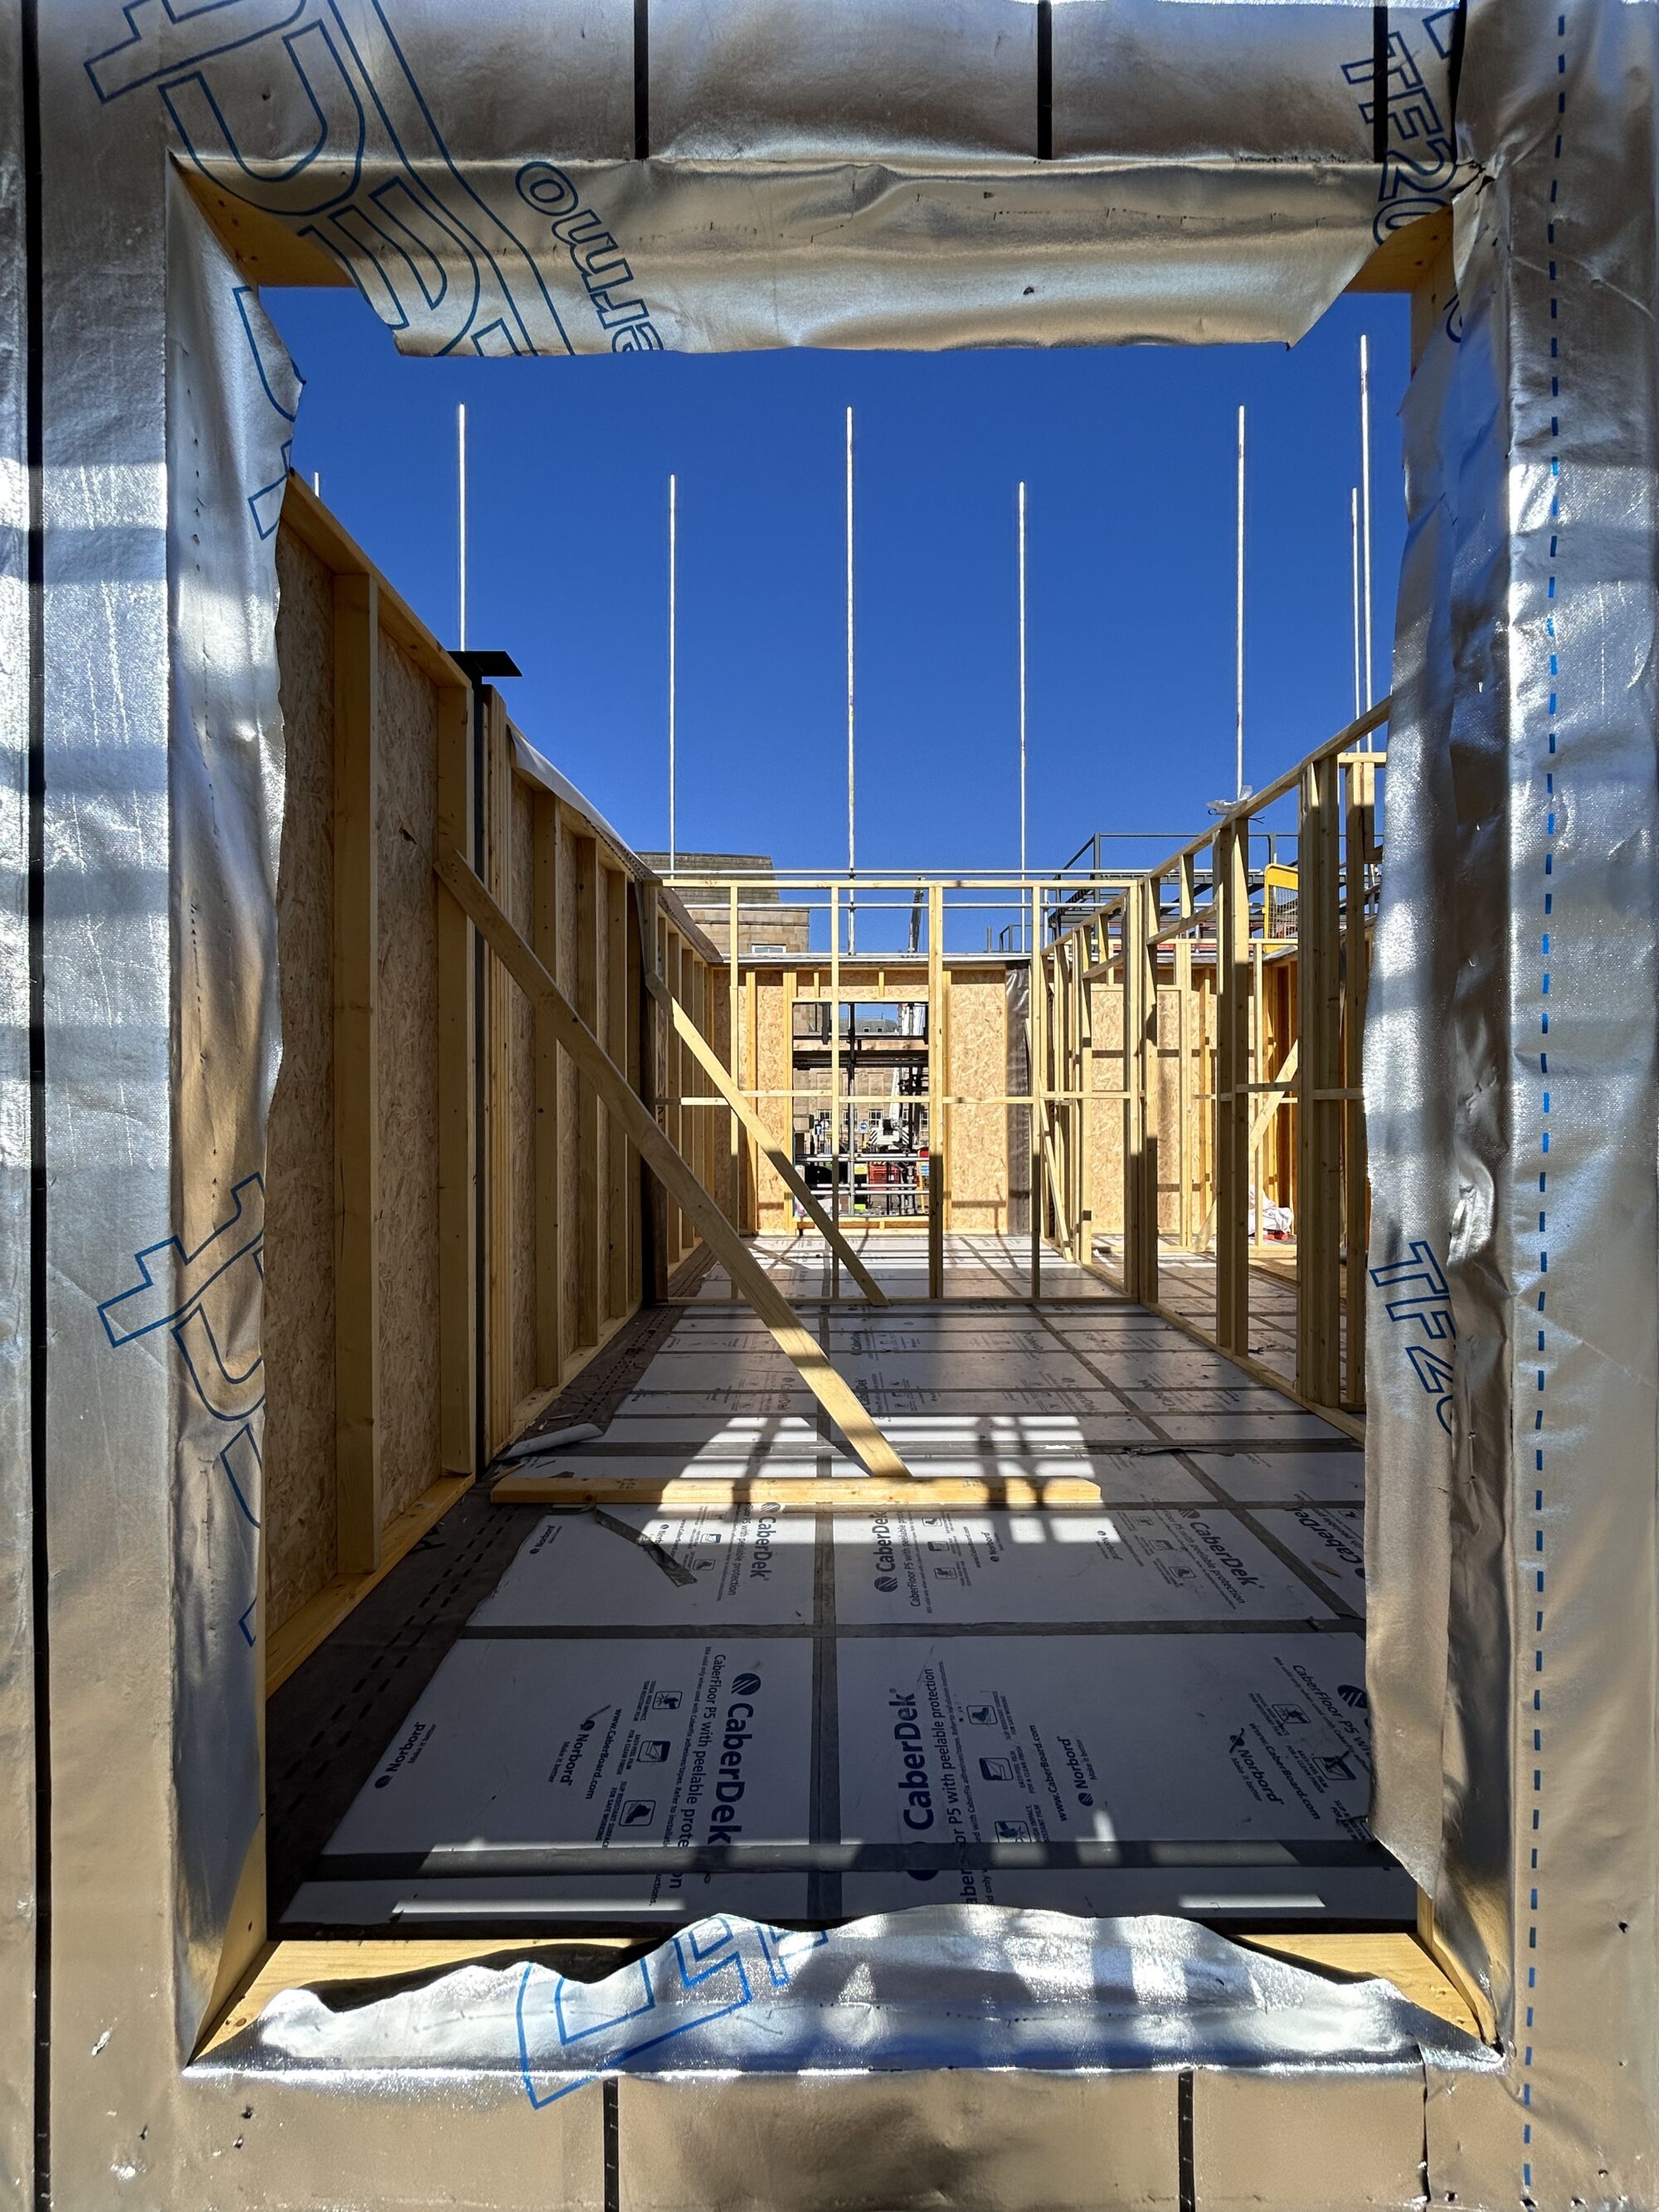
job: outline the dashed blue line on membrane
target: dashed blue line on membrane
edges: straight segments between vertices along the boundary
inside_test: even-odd
[[[1534,1674],[1541,1675],[1545,1658],[1542,1651],[1544,1571],[1541,1565],[1536,1569],[1536,1590],[1540,1602],[1535,1615]],[[1535,1883],[1529,1889],[1528,1951],[1537,1951],[1540,1891]],[[1547,605],[1552,608],[1558,595],[1554,568],[1559,545],[1559,532],[1550,532]],[[1533,2045],[1523,2047],[1522,2102],[1529,2112],[1532,2104]],[[1550,454],[1550,475],[1553,489],[1550,505],[1551,520],[1559,522],[1560,509],[1559,489],[1561,471],[1559,453]],[[1559,678],[1559,663],[1552,612],[1545,617],[1545,633],[1551,643],[1547,665],[1551,680]],[[1552,688],[1548,694],[1547,757],[1557,753],[1557,734],[1553,725],[1559,708],[1559,692]],[[1540,1519],[1544,1510],[1544,1453],[1541,1443],[1535,1449],[1535,1471],[1540,1480],[1534,1491],[1534,1510]],[[1534,2166],[1528,2155],[1522,2162],[1522,2188],[1530,2204]],[[1539,1273],[1547,1272],[1547,1254],[1541,1243],[1547,1217],[1540,1210]],[[1553,802],[1547,815],[1546,835],[1553,842],[1557,831],[1556,814]],[[1548,198],[1552,210],[1559,204],[1559,175],[1551,176]],[[1529,2152],[1534,2140],[1530,2118],[1522,2126],[1522,2151]],[[1559,296],[1552,293],[1548,308],[1552,323],[1559,322]],[[1547,1389],[1547,1370],[1540,1365],[1535,1372],[1540,1400]],[[1542,1796],[1542,1766],[1533,1770],[1534,1798]],[[1540,1525],[1534,1529],[1535,1555],[1544,1553],[1544,1531]],[[1567,63],[1564,44],[1557,57],[1558,76],[1565,77]],[[1541,969],[1540,998],[1548,996],[1550,985],[1548,968]],[[1535,1835],[1540,1830],[1540,1808],[1534,1802],[1530,1826]],[[1551,939],[1547,933],[1541,938],[1540,961],[1551,957]],[[1536,1987],[1536,1966],[1529,1964],[1526,1980],[1528,1993]],[[1553,876],[1553,851],[1545,850],[1543,876]],[[1548,246],[1556,246],[1556,225],[1552,218],[1547,224]],[[1548,1154],[1549,1131],[1540,1127],[1540,1156]],[[1558,37],[1565,42],[1567,18],[1564,11],[1558,17]],[[1559,360],[1559,335],[1551,334],[1550,356]],[[1559,439],[1559,414],[1551,415],[1550,436]],[[1524,2020],[1528,2031],[1534,2026],[1534,2007],[1528,2002]],[[1541,1093],[1542,1117],[1550,1114],[1550,1093],[1547,1088]],[[1540,1358],[1547,1347],[1541,1319],[1536,1337]],[[1540,1007],[1540,1035],[1548,1035],[1548,1010]],[[1551,374],[1551,398],[1559,398],[1559,374]],[[1547,262],[1550,283],[1557,282],[1557,265],[1553,255]],[[1559,130],[1554,141],[1555,161],[1561,160],[1563,140]],[[1540,1079],[1547,1077],[1547,1056],[1540,1048]],[[1553,802],[1553,775],[1546,772],[1546,792]],[[1534,1750],[1541,1753],[1541,1728],[1534,1728]],[[1544,1409],[1540,1401],[1534,1419],[1534,1430],[1541,1431]],[[1534,1689],[1533,1710],[1541,1713],[1541,1690]],[[1544,891],[1545,914],[1552,914],[1553,893]],[[1565,89],[1558,95],[1558,114],[1565,115]],[[1531,1867],[1536,1872],[1540,1856],[1535,1844],[1531,1850]],[[1546,1298],[1540,1287],[1536,1304],[1541,1318]],[[1540,1191],[1546,1188],[1546,1175],[1540,1169]]]

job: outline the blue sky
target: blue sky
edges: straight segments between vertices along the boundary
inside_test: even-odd
[[[404,360],[355,292],[268,291],[265,301],[306,379],[294,460],[399,591],[447,642],[455,641],[454,410],[467,402],[470,434],[470,643],[509,650],[525,675],[504,688],[518,724],[638,848],[666,836],[666,481],[676,471],[679,501],[679,846],[767,851],[782,866],[845,861],[843,409],[856,409],[860,866],[1010,866],[1018,863],[1015,484],[1028,481],[1029,851],[1033,867],[1059,864],[1095,830],[1193,831],[1232,786],[1234,446],[1237,405],[1248,407],[1246,777],[1258,786],[1349,719],[1352,705],[1348,495],[1358,475],[1358,339],[1371,333],[1377,694],[1385,690],[1403,526],[1397,408],[1408,371],[1406,301],[1345,295],[1299,346],[880,355],[804,352],[708,357],[640,355],[520,362]],[[1115,859],[1146,863],[1154,848],[1120,844]]]

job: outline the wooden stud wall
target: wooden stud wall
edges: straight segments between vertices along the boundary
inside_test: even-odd
[[[637,863],[569,793],[550,792],[526,774],[501,696],[471,682],[304,485],[290,477],[279,541],[278,657],[290,752],[278,902],[279,968],[289,1054],[273,1104],[268,1160],[265,1481],[267,1680],[279,1684],[633,1312],[645,1296],[647,1220],[638,1153],[432,872],[440,851],[472,854],[482,879],[637,1089],[660,1062],[641,985],[641,906],[659,915],[663,956],[674,993],[728,1049],[726,963],[680,908],[656,900]],[[731,1200],[729,1112],[670,1109],[700,1178]],[[690,1255],[696,1238],[675,1212],[669,1267]]]
[[[278,548],[284,580],[277,641],[292,752],[278,906],[283,1018],[293,1050],[272,1107],[266,1260],[268,1667],[278,1680],[696,1247],[692,1220],[653,1192],[628,1134],[431,876],[440,851],[471,853],[483,882],[729,1219],[745,1230],[793,1226],[791,1196],[644,987],[645,959],[769,1131],[793,1144],[793,1003],[837,986],[845,996],[927,998],[939,1229],[1006,1226],[1006,962],[945,955],[944,890],[928,892],[927,956],[730,968],[671,891],[659,890],[568,790],[548,791],[529,773],[499,693],[475,687],[311,495],[292,480]],[[1030,884],[1032,1061],[1042,1091],[1031,1121],[1036,1217],[1030,1273],[1040,1293],[1044,1239],[1092,1266],[1100,1235],[1123,1238],[1125,1288],[1155,1301],[1161,1239],[1215,1254],[1217,1340],[1249,1351],[1252,1192],[1295,1213],[1300,1393],[1328,1406],[1363,1406],[1364,1165],[1358,1058],[1379,854],[1374,837],[1379,757],[1354,751],[1358,724],[1162,869],[1121,880],[1073,923]],[[1300,795],[1299,859],[1262,892],[1249,814],[1288,790]]]
[[[1049,1232],[1081,1258],[1099,1234],[1121,1238],[1121,1282],[1128,1295],[1156,1304],[1159,1247],[1214,1256],[1213,1339],[1226,1351],[1249,1355],[1252,1274],[1265,1269],[1297,1286],[1295,1386],[1304,1401],[1349,1414],[1363,1412],[1365,1256],[1370,1212],[1361,1091],[1363,1028],[1382,853],[1375,837],[1377,781],[1386,756],[1361,747],[1389,714],[1386,700],[1163,866],[1115,889],[1107,886],[1044,947],[1035,1031],[1047,1039],[1044,1199]],[[1293,792],[1297,805],[1296,832],[1257,830],[1254,816]],[[1294,1237],[1275,1245],[1266,1225],[1270,1208],[1290,1212]],[[1274,853],[1294,835],[1294,861]]]

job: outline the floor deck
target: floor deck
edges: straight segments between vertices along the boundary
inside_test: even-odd
[[[1347,1436],[1050,1253],[1041,1306],[1018,1297],[1014,1239],[951,1238],[943,1304],[817,1307],[818,1335],[919,1479],[1057,1477],[1084,1485],[1085,1505],[1010,1512],[915,1504],[791,1511],[791,1485],[856,1475],[787,1361],[712,1270],[665,1339],[659,1321],[594,1440],[538,1462],[554,1478],[615,1483],[614,1504],[515,1510],[472,1501],[453,1540],[471,1550],[404,1640],[426,1657],[358,1711],[334,1770],[335,1801],[279,1904],[288,1931],[513,1928],[646,1931],[723,1910],[773,1921],[822,1920],[961,1899],[1105,1914],[1159,1910],[1224,1923],[1410,1925],[1416,1892],[1365,1829],[1371,1770],[1364,1681],[1363,1455]],[[827,1256],[817,1239],[774,1238],[759,1248],[783,1288],[803,1302],[829,1296]],[[925,1240],[892,1232],[866,1239],[866,1257],[892,1296],[927,1274]],[[649,1502],[672,1480],[672,1508]]]

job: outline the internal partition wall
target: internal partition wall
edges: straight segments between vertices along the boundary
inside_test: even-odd
[[[1367,1188],[1360,1048],[1382,854],[1377,830],[1389,702],[1382,702],[1151,871],[1041,878],[774,875],[767,884],[805,924],[813,949],[740,957],[730,986],[732,1078],[805,1164],[822,1117],[845,1130],[857,1081],[849,1041],[858,1007],[872,1001],[912,1006],[924,1032],[929,1168],[920,1211],[939,1237],[966,1231],[1024,1240],[1024,1292],[1041,1296],[1047,1246],[1199,1329],[1227,1352],[1260,1363],[1310,1402],[1352,1416],[1363,1413]],[[802,1224],[799,1205],[748,1139],[742,1139],[745,1230],[771,1233]],[[713,913],[753,893],[753,878],[683,872],[670,878],[695,912]],[[862,904],[866,945],[875,916],[910,916],[907,944],[888,953],[848,950],[847,917]],[[872,1230],[908,1224],[853,1198],[853,1218]],[[936,1255],[927,1291],[947,1291]]]
[[[588,1363],[647,1296],[659,1296],[696,1241],[683,1212],[643,1185],[637,1153],[440,885],[434,866],[446,850],[465,855],[638,1091],[662,1099],[662,1123],[706,1185],[735,1212],[726,1113],[690,1107],[690,1055],[641,1011],[644,944],[667,991],[723,1048],[727,1002],[715,948],[611,829],[514,730],[498,691],[475,684],[301,480],[289,477],[278,539],[278,650],[288,761],[277,921],[284,1053],[270,1115],[264,1216],[264,1621],[268,1681],[275,1686],[453,1503],[479,1469]]]

